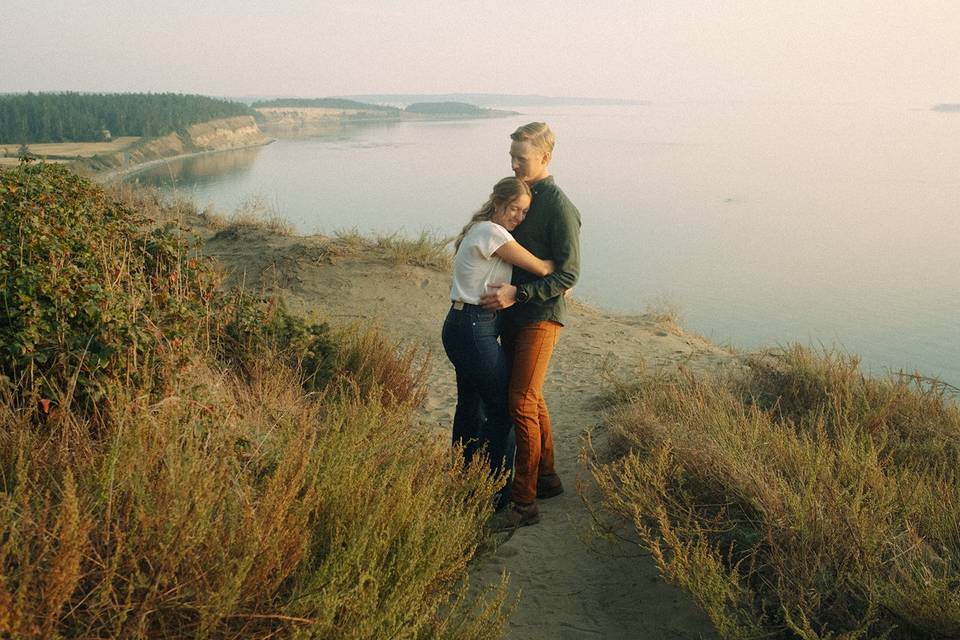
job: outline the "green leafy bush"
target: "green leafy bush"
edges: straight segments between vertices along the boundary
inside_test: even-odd
[[[212,351],[228,363],[240,364],[260,358],[266,351],[280,356],[287,365],[305,367],[307,385],[321,389],[334,374],[335,348],[326,325],[307,325],[287,312],[281,301],[265,301],[241,292],[220,292],[218,277],[175,223],[169,222],[151,230],[148,219],[122,201],[109,197],[101,188],[58,165],[23,163],[16,169],[0,173],[0,296],[0,372],[18,383],[20,392],[33,398],[74,398],[85,403],[101,399],[106,381],[120,377],[156,376],[156,349],[161,345],[174,345],[167,355],[183,365],[182,356],[196,349]]]
[[[143,227],[146,220],[124,205],[108,199],[100,188],[57,165],[23,162],[17,168],[0,174],[0,372],[16,381],[26,395],[60,396],[75,388],[86,399],[96,400],[102,396],[104,378],[144,373],[141,364],[160,342],[193,339],[217,283],[198,257],[188,257],[185,242],[168,227],[147,232]]]
[[[219,297],[218,317],[224,322],[218,333],[219,357],[235,367],[249,368],[268,355],[278,357],[288,366],[302,371],[304,385],[311,390],[321,390],[327,386],[337,371],[337,348],[325,323],[308,325],[300,318],[289,314],[282,299],[261,300],[241,290],[231,290]]]

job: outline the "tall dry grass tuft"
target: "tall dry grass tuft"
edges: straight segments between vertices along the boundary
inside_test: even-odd
[[[43,635],[51,635],[62,609],[79,584],[82,554],[87,550],[87,531],[89,523],[81,520],[76,485],[71,469],[67,468],[63,475],[61,506],[54,529],[54,537],[58,542],[44,586],[41,607],[46,613],[42,628]]]
[[[397,264],[404,264],[434,268],[445,272],[452,268],[452,260],[453,256],[449,248],[452,241],[450,237],[439,236],[422,230],[418,237],[412,239],[395,234],[381,235],[376,238],[376,245],[386,251],[388,258]]]
[[[938,389],[903,380],[864,378],[855,358],[834,354],[817,355],[795,346],[781,353],[751,360],[749,375],[719,381],[684,374],[670,379],[647,377],[619,395],[630,399],[611,412],[610,420],[621,442],[619,459],[604,463],[594,458],[592,470],[610,513],[630,521],[665,577],[691,591],[725,638],[847,638],[872,637],[909,638],[954,637],[960,634],[960,474],[956,463],[960,433],[960,409]]]
[[[218,219],[216,214],[208,213],[207,218],[216,226],[219,222],[225,228],[253,228],[264,229],[277,235],[288,236],[294,234],[294,227],[292,223],[281,215],[274,204],[270,203],[265,196],[258,194],[253,194],[244,199],[228,217]]]
[[[330,247],[331,252],[340,255],[350,255],[373,249],[379,251],[392,264],[419,266],[446,272],[452,267],[453,255],[450,250],[452,239],[423,230],[416,238],[410,238],[398,233],[376,235],[371,237],[363,235],[356,228],[335,230]]]
[[[377,327],[353,326],[340,330],[336,338],[339,345],[336,361],[336,370],[351,372],[341,382],[356,392],[357,397],[364,398],[376,397],[383,406],[403,405],[413,407],[421,406],[426,397],[425,379],[429,369],[430,353],[420,358],[418,350],[414,347],[401,348],[390,343]],[[389,353],[393,357],[383,357]]]
[[[248,638],[497,637],[504,623],[505,585],[477,598],[466,595],[466,567],[481,541],[496,484],[479,465],[464,471],[443,445],[427,438],[413,426],[411,409],[422,399],[423,362],[369,330],[339,336],[290,316],[281,305],[219,291],[191,249],[164,231],[143,231],[127,205],[113,207],[97,188],[56,168],[26,166],[11,175],[0,173],[3,242],[37,250],[19,230],[41,229],[56,211],[69,207],[75,228],[68,247],[48,239],[59,253],[75,252],[92,266],[83,283],[97,286],[62,289],[66,299],[52,302],[46,291],[78,275],[17,258],[0,263],[6,274],[30,269],[27,289],[15,277],[4,280],[6,298],[23,300],[26,307],[2,309],[13,320],[2,328],[18,341],[0,377],[0,635],[12,637]],[[46,358],[21,347],[27,339],[47,350]],[[85,234],[83,225],[98,225],[105,219],[113,225]],[[29,225],[18,223],[17,215],[30,215]]]
[[[190,199],[177,195],[170,197],[164,195],[159,188],[125,182],[117,181],[103,187],[104,192],[110,199],[123,204],[147,219],[160,224],[171,222],[182,224],[204,215]]]

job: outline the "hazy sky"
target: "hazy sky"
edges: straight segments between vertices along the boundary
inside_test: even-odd
[[[38,90],[124,91],[174,91],[221,95],[321,96],[366,93],[426,93],[475,92],[635,98],[656,100],[847,101],[891,102],[922,105],[960,101],[960,0],[633,0],[548,0],[500,1],[412,0],[407,2],[319,0],[226,1],[213,0],[0,0],[0,92]]]

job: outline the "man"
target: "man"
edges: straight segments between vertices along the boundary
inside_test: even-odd
[[[566,315],[565,292],[573,287],[579,277],[580,263],[579,233],[581,224],[579,212],[555,183],[548,170],[556,137],[546,124],[534,122],[520,127],[511,135],[511,165],[515,175],[531,187],[533,199],[525,220],[513,233],[516,240],[539,258],[553,260],[556,271],[545,277],[539,278],[519,268],[514,268],[511,284],[491,285],[492,291],[481,299],[481,306],[491,310],[505,309],[501,341],[511,361],[511,379],[509,391],[509,406],[516,433],[516,459],[511,501],[504,513],[498,516],[497,528],[509,528],[534,524],[540,521],[536,498],[546,499],[563,493],[563,485],[554,468],[554,452],[550,418],[543,395],[543,387],[549,363]]]

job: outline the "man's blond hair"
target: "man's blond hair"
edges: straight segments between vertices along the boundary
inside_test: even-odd
[[[531,122],[516,129],[510,136],[512,140],[522,142],[529,142],[533,147],[542,152],[548,153],[552,153],[555,142],[555,136],[546,123],[540,122]]]

